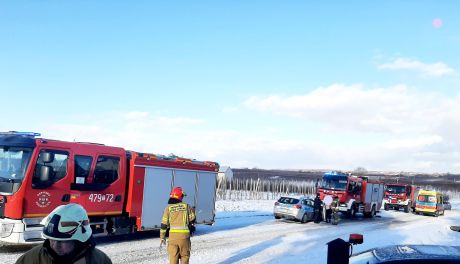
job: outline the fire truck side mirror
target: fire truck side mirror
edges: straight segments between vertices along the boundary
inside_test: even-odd
[[[53,185],[55,175],[52,167],[50,166],[45,165],[41,165],[37,176],[34,180],[32,186],[35,189],[42,189],[47,188],[52,185]]]
[[[44,152],[41,154],[43,162],[46,163],[50,163],[54,161],[54,153],[46,152]]]
[[[45,182],[52,181],[53,175],[53,168],[50,166],[42,165],[40,171],[40,178],[39,176],[40,182]]]

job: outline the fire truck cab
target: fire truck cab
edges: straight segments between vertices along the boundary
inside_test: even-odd
[[[0,241],[11,243],[26,243],[42,241],[41,231],[43,227],[40,223],[43,218],[59,205],[70,203],[77,203],[87,209],[94,235],[123,234],[144,230],[159,228],[163,210],[167,203],[172,186],[182,186],[188,195],[184,200],[197,209],[197,223],[212,224],[214,221],[215,187],[218,164],[213,162],[204,162],[188,159],[127,151],[122,148],[91,143],[69,142],[37,138],[37,133],[26,133],[9,132],[0,134]]]
[[[418,197],[416,195],[417,190],[415,186],[407,184],[387,184],[386,186],[384,198],[384,210],[388,210],[391,208],[398,210],[402,207],[407,214],[411,209],[415,212],[415,201],[414,197]]]
[[[332,198],[338,198],[339,202],[339,211],[346,214],[351,217],[354,217],[356,213],[362,213],[367,217],[373,217],[381,208],[383,196],[383,184],[377,181],[372,181],[365,177],[358,177],[339,172],[325,172],[318,189],[320,195],[320,199],[323,201],[326,196],[332,196]]]

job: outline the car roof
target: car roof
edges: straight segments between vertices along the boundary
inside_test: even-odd
[[[315,199],[311,197],[313,196],[298,196],[292,195],[290,196],[282,196],[279,198],[286,198],[297,199],[301,200],[299,199]]]
[[[458,246],[423,245],[394,245],[380,248],[376,248],[356,254],[350,259],[350,263],[367,263],[364,261],[371,261],[368,263],[382,263],[407,260],[460,260],[460,247]]]

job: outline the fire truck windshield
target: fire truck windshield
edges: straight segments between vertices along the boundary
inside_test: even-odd
[[[26,170],[31,158],[32,150],[31,148],[12,147],[4,146],[0,146],[0,185],[6,182],[8,183],[21,182],[24,177]]]
[[[404,193],[406,192],[406,190],[405,186],[395,186],[389,185],[386,190],[387,192],[395,194]]]
[[[325,189],[344,190],[346,190],[347,182],[347,180],[345,179],[337,179],[339,178],[334,179],[328,178],[324,179],[323,177],[323,179],[320,186]]]

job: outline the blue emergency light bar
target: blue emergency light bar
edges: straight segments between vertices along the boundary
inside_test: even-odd
[[[348,174],[340,172],[335,171],[331,171],[323,174],[323,179],[328,180],[347,180],[348,178]]]
[[[32,132],[23,132],[13,131],[10,131],[6,132],[0,132],[0,135],[16,135],[23,136],[38,137],[42,135],[40,133]]]
[[[326,172],[325,171],[324,176],[346,176],[344,177],[348,176],[348,174],[340,172],[334,171],[328,171],[330,172]]]

